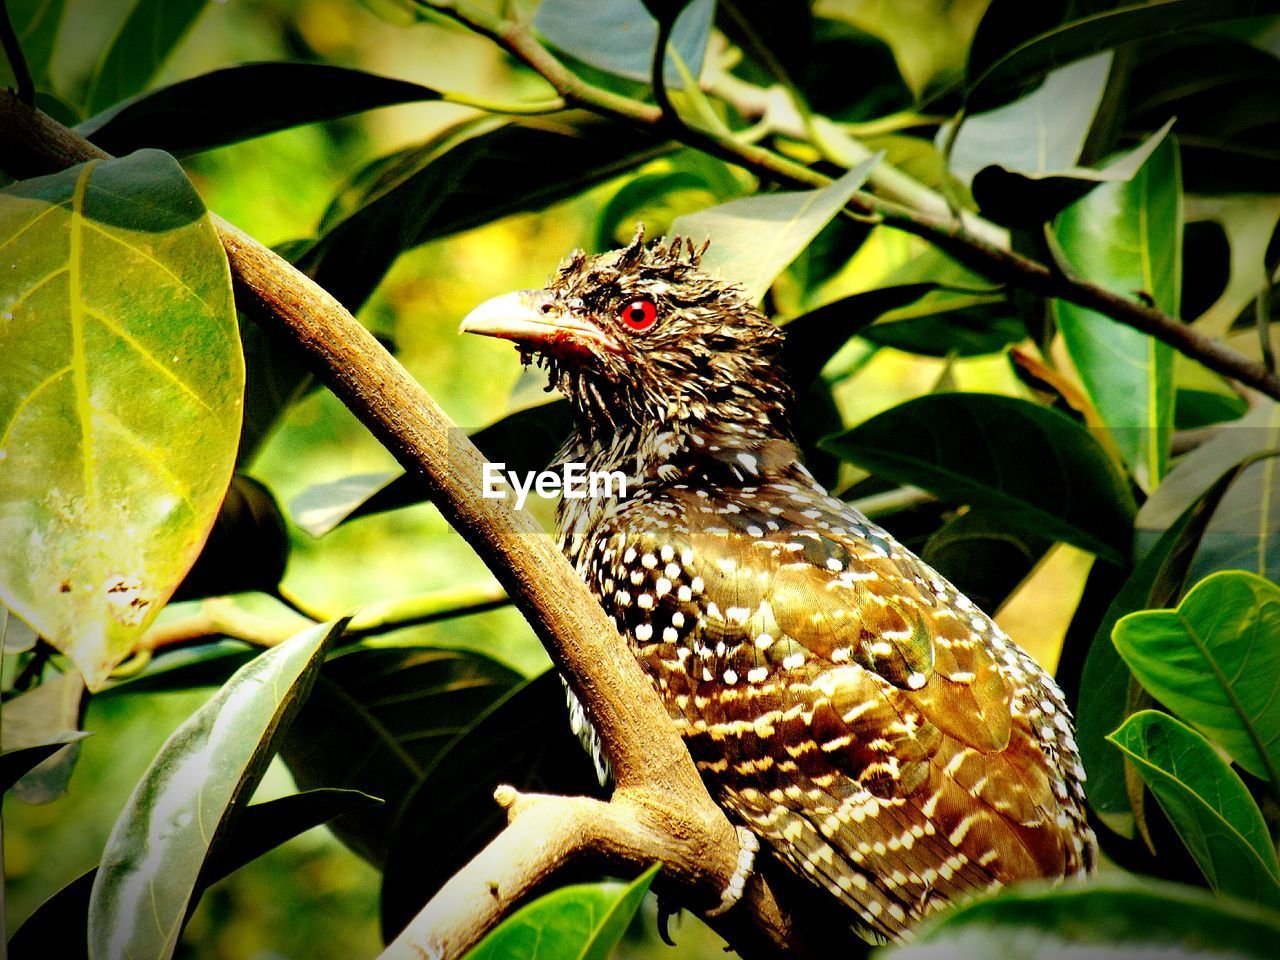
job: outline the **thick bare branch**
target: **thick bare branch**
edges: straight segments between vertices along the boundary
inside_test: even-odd
[[[641,860],[625,860],[636,871],[661,858],[686,903],[696,908],[712,907],[737,868],[737,833],[707,792],[657,696],[602,609],[550,539],[526,513],[512,510],[508,501],[482,497],[482,456],[419,384],[338,301],[287,262],[232,225],[214,217],[230,263],[239,306],[255,320],[291,338],[310,358],[319,377],[403,464],[427,480],[435,504],[484,561],[535,630],[593,718],[610,755],[620,785],[607,809],[614,823],[626,817],[653,839]],[[108,158],[104,152],[8,92],[0,91],[0,164],[10,176],[27,177],[53,172],[86,160]],[[744,905],[716,919],[715,925],[740,952],[749,956],[815,956],[783,916],[767,884],[757,876],[747,887]],[[494,849],[500,852],[524,844],[537,848],[540,837],[503,833]],[[469,869],[471,877],[487,872],[497,853]],[[527,889],[543,877],[532,875],[514,886]],[[824,942],[819,929],[812,943]]]

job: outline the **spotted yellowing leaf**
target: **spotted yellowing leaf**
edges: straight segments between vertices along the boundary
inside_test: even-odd
[[[120,160],[90,162],[54,175],[20,182],[0,192],[0,547],[0,599],[76,663],[91,688],[100,688],[115,665],[128,655],[198,555],[231,476],[240,427],[244,370],[227,263],[208,213],[178,164],[165,153],[143,150]]]

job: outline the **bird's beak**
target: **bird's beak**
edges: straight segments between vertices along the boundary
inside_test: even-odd
[[[460,332],[507,339],[544,353],[562,357],[599,352],[620,353],[618,344],[595,325],[569,312],[549,292],[541,290],[525,290],[499,296],[484,302],[469,313],[462,322]]]

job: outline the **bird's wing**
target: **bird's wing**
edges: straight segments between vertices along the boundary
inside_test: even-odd
[[[738,490],[732,502],[676,489],[671,502],[631,518],[625,540],[612,542],[629,573],[624,604],[609,607],[661,688],[700,768],[732,811],[769,841],[779,855],[856,909],[873,930],[893,935],[941,902],[1009,880],[1072,873],[1082,853],[1068,832],[1078,826],[1055,759],[1043,745],[1048,711],[1067,711],[1055,689],[1038,687],[1038,674],[996,627],[927,566],[840,501],[798,487],[765,493],[758,508]]]

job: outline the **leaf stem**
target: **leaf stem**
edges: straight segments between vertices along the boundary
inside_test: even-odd
[[[476,108],[490,113],[527,116],[547,114],[562,111],[567,107],[563,98],[557,97],[536,101],[520,102],[511,102],[497,101],[456,91],[441,91],[440,101]]]
[[[651,67],[651,77],[654,99],[665,118],[678,122],[679,117],[671,100],[666,82],[665,71],[666,53],[674,27],[675,16],[660,19],[657,24],[657,33]]]
[[[0,0],[0,40],[16,81],[18,98],[29,106],[34,106],[36,93],[34,80],[14,28],[11,15],[8,8],[8,0]]]

